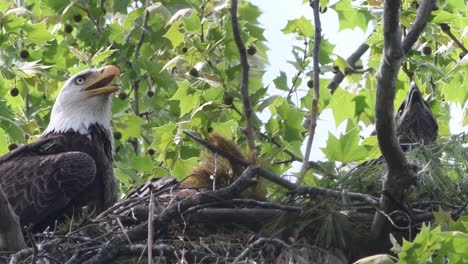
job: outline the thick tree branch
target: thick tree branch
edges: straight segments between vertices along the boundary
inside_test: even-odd
[[[17,251],[22,249],[26,247],[19,220],[19,217],[15,213],[8,200],[2,188],[0,186],[0,250],[5,251]]]
[[[249,66],[247,58],[247,54],[245,46],[241,38],[238,22],[237,12],[238,0],[232,0],[230,11],[231,15],[231,21],[233,33],[233,37],[236,45],[238,49],[240,57],[241,71],[241,83],[240,90],[243,106],[243,110],[245,117],[246,122],[244,131],[246,135],[249,151],[250,158],[253,162],[256,158],[256,151],[255,146],[254,131],[252,121],[253,110],[250,102],[248,86],[249,80]]]
[[[313,66],[314,74],[313,87],[314,91],[312,100],[310,124],[307,142],[302,165],[299,177],[299,181],[302,181],[306,173],[309,168],[309,162],[310,154],[317,124],[318,112],[318,103],[320,95],[319,93],[320,77],[320,68],[319,63],[321,36],[321,25],[319,9],[319,0],[314,0],[316,1],[309,0],[309,3],[313,10],[315,30],[314,40],[313,57]]]
[[[396,82],[401,65],[405,55],[418,38],[421,33],[433,7],[433,0],[423,0],[420,5],[416,19],[410,31],[402,44],[399,23],[400,8],[401,4],[400,0],[386,0],[384,4],[384,21],[383,25],[384,35],[384,46],[383,55],[380,68],[377,77],[377,95],[375,108],[376,116],[376,131],[380,149],[387,164],[388,170],[383,180],[383,191],[380,201],[381,209],[382,213],[376,213],[371,229],[369,241],[369,247],[372,253],[386,252],[390,248],[389,238],[389,234],[392,230],[392,226],[386,215],[391,215],[393,211],[401,210],[403,206],[404,193],[407,187],[414,183],[416,176],[416,170],[415,166],[409,164],[399,144],[396,134],[394,115],[394,101],[396,90]]]

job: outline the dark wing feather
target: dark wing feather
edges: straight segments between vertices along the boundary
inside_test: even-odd
[[[72,201],[74,197],[93,181],[96,176],[96,166],[94,161],[88,154],[81,152],[61,152],[61,145],[56,143],[52,140],[41,140],[32,144],[26,145],[8,154],[0,159],[0,183],[8,198],[10,203],[20,218],[22,225],[40,223],[47,220],[52,215],[57,215]]]

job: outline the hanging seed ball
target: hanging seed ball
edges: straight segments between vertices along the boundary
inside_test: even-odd
[[[28,50],[27,49],[23,49],[21,50],[19,56],[20,54],[21,59],[27,59],[30,55]]]
[[[114,139],[116,140],[120,140],[122,137],[122,136],[121,132],[117,131],[116,130],[113,134]]]
[[[118,94],[119,99],[123,100],[127,99],[128,96],[127,93],[126,93],[123,91]]]
[[[426,46],[422,48],[424,49],[422,50],[424,55],[431,55],[432,53],[432,48],[430,46]]]
[[[19,89],[15,87],[10,90],[10,94],[13,98],[14,97],[18,96],[19,92]]]
[[[186,47],[184,47],[181,49],[182,53],[186,53],[188,50],[188,48]]]
[[[223,99],[223,103],[226,105],[232,105],[233,103],[234,97],[230,95],[224,95]]]
[[[307,87],[312,88],[313,88],[313,79],[311,79],[307,81]]]
[[[64,31],[69,34],[70,33],[73,31],[73,26],[69,24],[66,24],[64,28]]]
[[[148,90],[146,93],[147,96],[151,98],[152,97],[155,95],[155,92],[151,90]]]
[[[16,143],[11,143],[8,147],[9,151],[11,151],[19,147],[18,146]]]
[[[189,72],[190,75],[194,77],[199,77],[199,73],[197,69],[195,68],[191,68]]]
[[[82,15],[78,13],[79,14],[75,14],[73,17],[73,20],[78,23],[82,21]]]
[[[155,150],[151,148],[150,147],[147,151],[148,155],[153,156],[155,154]]]
[[[257,50],[255,46],[251,45],[252,46],[249,46],[247,50],[247,54],[252,56],[256,54]]]

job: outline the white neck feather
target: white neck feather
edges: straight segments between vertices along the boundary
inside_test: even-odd
[[[99,125],[107,131],[108,135],[112,136],[112,132],[110,127],[111,113],[110,98],[107,96],[98,96],[84,100],[82,100],[71,102],[60,93],[55,103],[52,110],[49,124],[42,135],[50,134],[51,133],[58,134],[72,131],[84,135],[89,135],[89,128],[93,125]]]

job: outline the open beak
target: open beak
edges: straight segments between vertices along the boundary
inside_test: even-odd
[[[97,79],[92,83],[84,88],[83,91],[89,95],[94,96],[104,94],[109,94],[115,92],[121,88],[116,84],[111,83],[115,77],[120,75],[120,71],[117,67],[112,65],[109,65],[102,68],[97,74]]]

